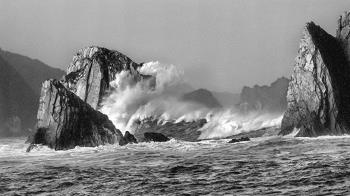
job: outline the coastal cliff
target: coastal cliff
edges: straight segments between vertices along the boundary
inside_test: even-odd
[[[309,22],[304,29],[298,52],[294,69],[288,89],[287,96],[288,105],[282,121],[281,130],[280,135],[290,134],[295,130],[299,130],[296,136],[303,136],[309,137],[323,135],[339,135],[349,133],[350,113],[350,69],[344,49],[344,44],[334,37],[312,22]]]

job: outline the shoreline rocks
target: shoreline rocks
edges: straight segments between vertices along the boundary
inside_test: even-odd
[[[189,122],[182,121],[180,122],[175,122],[169,121],[165,122],[161,122],[157,119],[150,117],[139,121],[135,123],[134,135],[139,142],[144,140],[144,133],[149,132],[161,133],[167,137],[173,138],[178,140],[189,141],[193,142],[198,140],[198,139],[201,134],[200,128],[201,128],[207,123],[206,119],[199,119],[195,121]]]
[[[164,135],[160,133],[151,132],[148,132],[144,133],[144,141],[147,142],[165,142],[170,140],[169,138]]]
[[[133,144],[133,143],[137,144],[138,142],[134,136],[135,135],[133,135],[128,131],[126,131],[122,139],[119,141],[119,145],[123,146],[129,144]]]
[[[247,137],[242,137],[240,138],[235,138],[231,139],[228,143],[235,143],[245,141],[249,141],[251,140]]]

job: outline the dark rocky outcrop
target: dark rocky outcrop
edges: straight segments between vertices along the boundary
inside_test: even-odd
[[[84,101],[91,105],[94,109],[98,109],[103,97],[110,91],[110,82],[114,80],[117,73],[124,71],[128,71],[131,77],[136,83],[141,80],[149,80],[150,87],[155,86],[155,81],[152,76],[140,74],[137,70],[143,64],[138,64],[132,61],[131,59],[119,52],[100,47],[92,46],[79,50],[77,54],[73,58],[72,62],[67,69],[67,74],[64,78],[64,83],[67,88],[78,96]]]
[[[201,119],[196,121],[188,122],[183,121],[179,122],[170,122],[172,121],[164,122],[158,122],[158,119],[150,118],[146,118],[141,121],[137,122],[136,123],[136,127],[134,133],[134,134],[138,141],[140,141],[140,142],[145,140],[144,135],[144,133],[149,132],[161,133],[166,136],[172,138],[185,141],[198,141],[198,139],[201,133],[199,129],[203,127],[207,122],[205,119]]]
[[[122,139],[120,139],[119,144],[120,145],[122,146],[128,144],[138,143],[135,137],[128,131],[126,131]]]
[[[251,140],[247,137],[242,137],[240,138],[235,138],[231,139],[228,143],[235,143],[245,141],[249,141]]]
[[[38,128],[32,139],[31,144],[41,144],[46,145],[56,150],[61,150],[73,148],[76,146],[87,146],[91,147],[106,144],[112,144],[118,142],[122,138],[122,134],[114,126],[107,116],[95,110],[88,104],[83,101],[73,93],[67,90],[61,82],[56,80],[48,80],[43,83],[41,94],[40,103],[37,117],[38,119]]]
[[[290,133],[295,129],[301,129],[296,136],[341,135],[339,134],[349,133],[350,113],[350,67],[343,49],[344,45],[334,37],[330,35],[312,22],[306,25],[300,45],[296,62],[289,86],[287,96],[288,106],[283,118],[281,128],[280,134],[285,135]]]
[[[183,95],[182,100],[187,101],[188,101],[200,104],[208,108],[221,108],[222,106],[209,90],[203,89],[200,89],[187,93]]]
[[[240,95],[240,101],[238,105],[239,109],[244,113],[252,111],[257,112],[255,111],[270,112],[277,112],[281,113],[285,111],[287,106],[287,102],[286,98],[288,85],[289,81],[287,78],[282,77],[273,82],[270,86],[260,86],[256,85],[253,87],[244,87]]]
[[[148,132],[144,133],[144,138],[145,142],[165,142],[170,140],[169,138],[164,135],[160,133],[151,132]]]
[[[38,104],[38,100],[35,93],[18,72],[5,60],[0,56],[0,136],[19,136],[28,134],[28,129],[34,127],[35,123],[35,115],[37,108]]]

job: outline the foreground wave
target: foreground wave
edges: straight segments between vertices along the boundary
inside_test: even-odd
[[[0,194],[37,194],[41,193],[77,195],[88,195],[105,194],[109,195],[152,194],[172,195],[185,194],[225,194],[256,195],[267,194],[278,195],[282,194],[291,195],[349,194],[350,174],[348,167],[350,163],[350,136],[322,137],[314,139],[306,139],[282,137],[253,138],[250,142],[232,144],[227,143],[228,140],[210,140],[198,142],[185,142],[173,140],[163,143],[143,143],[124,146],[110,145],[91,148],[78,147],[74,149],[65,151],[55,151],[43,146],[36,149],[31,153],[25,153],[26,146],[22,138],[0,140]]]

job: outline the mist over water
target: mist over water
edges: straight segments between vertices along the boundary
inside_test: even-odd
[[[115,80],[110,83],[112,90],[109,95],[105,98],[100,111],[108,116],[115,126],[123,132],[128,131],[133,132],[133,126],[136,121],[150,117],[158,119],[159,123],[163,123],[169,121],[174,122],[187,121],[185,122],[195,121],[201,119],[206,119],[208,123],[199,130],[203,132],[199,139],[220,138],[266,127],[278,126],[282,118],[282,114],[270,114],[267,112],[255,112],[243,113],[233,106],[229,108],[209,108],[196,102],[186,101],[181,98],[187,92],[182,87],[187,84],[184,78],[184,71],[179,69],[173,65],[167,65],[156,62],[150,62],[145,64],[137,70],[142,74],[155,76],[156,84],[154,88],[150,87],[150,81],[145,80],[135,83],[131,74],[127,71],[123,71],[117,74]]]

